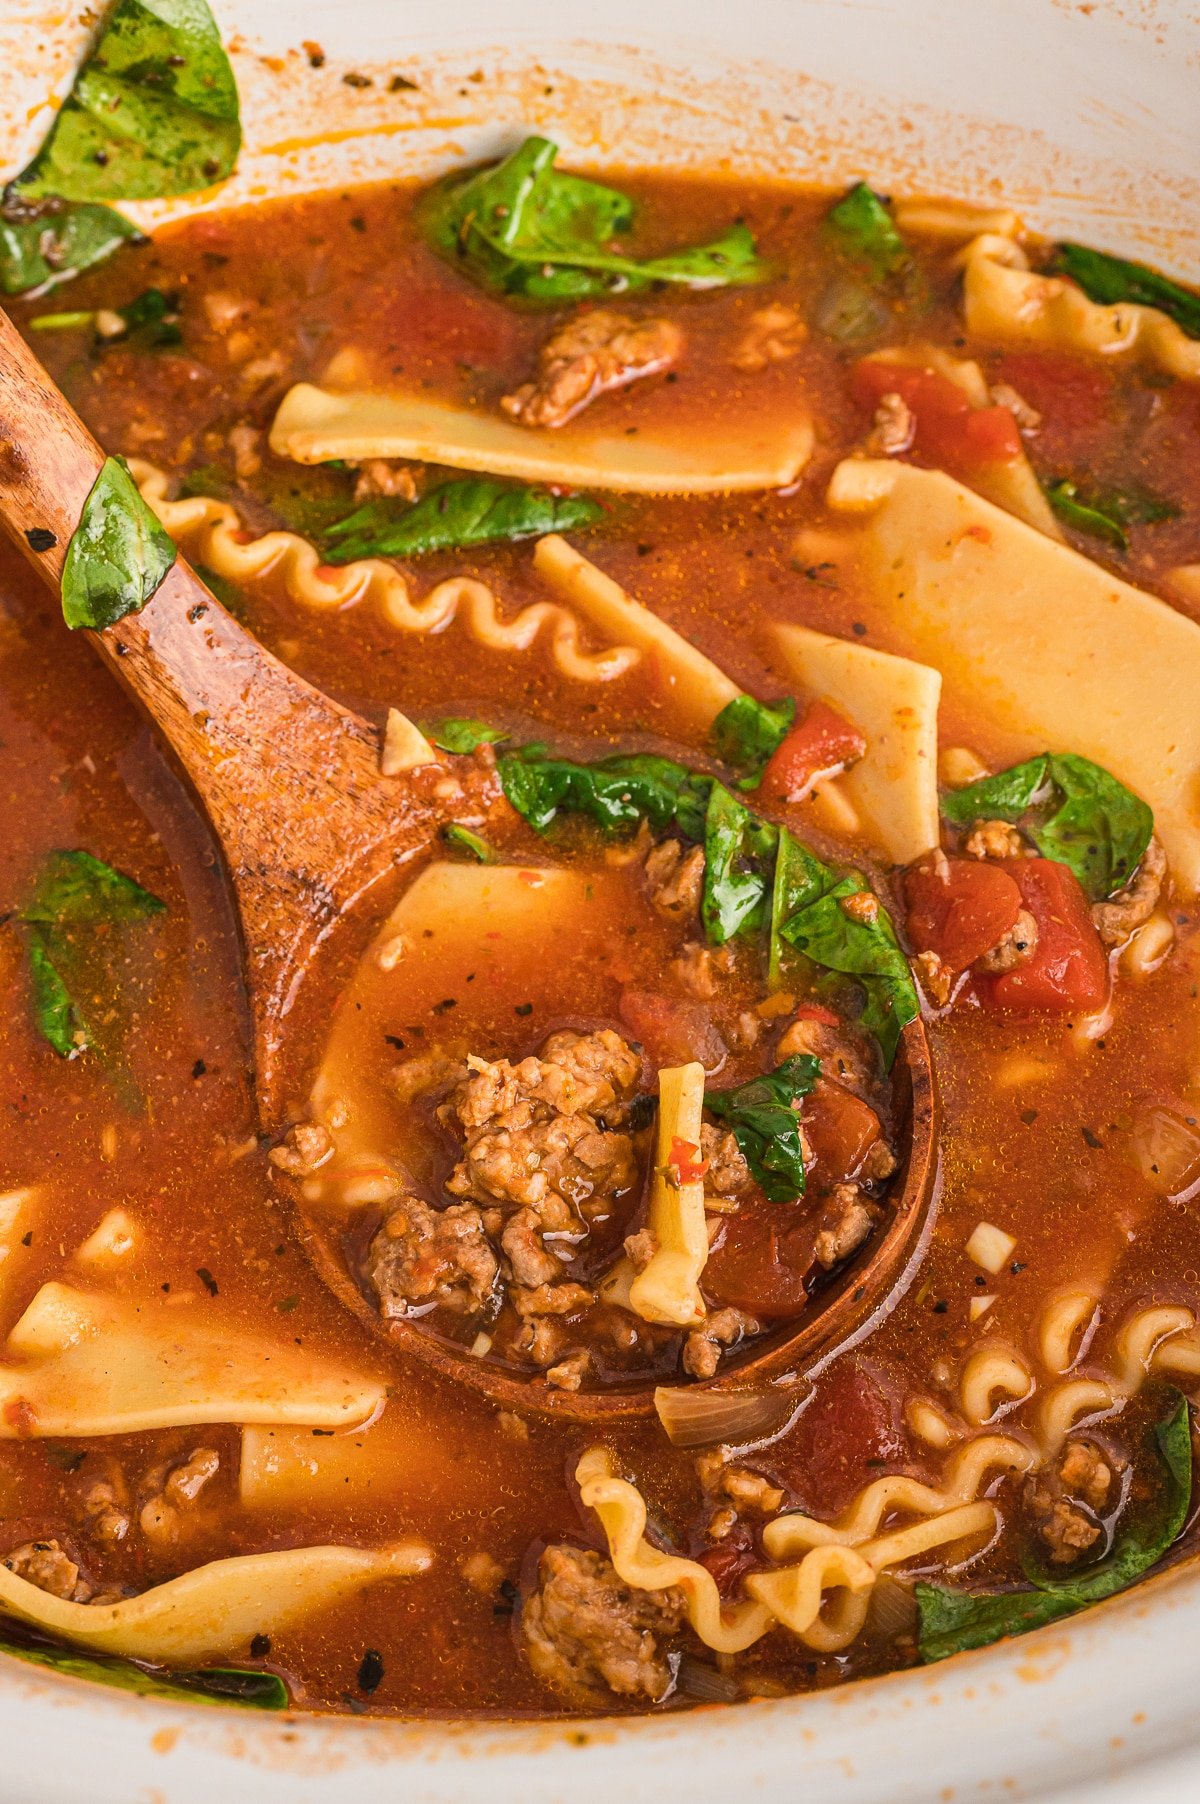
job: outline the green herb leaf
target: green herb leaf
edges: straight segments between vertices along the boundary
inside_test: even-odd
[[[894,1061],[902,1029],[919,1014],[919,1003],[909,968],[887,911],[879,904],[872,918],[860,919],[847,913],[842,905],[848,897],[873,894],[860,874],[852,871],[840,879],[810,853],[793,845],[789,850],[785,877],[775,885],[783,916],[774,932],[821,969],[856,979],[865,996],[859,1024],[877,1040],[888,1070]]]
[[[366,504],[347,517],[324,530],[326,539],[340,541],[325,550],[327,562],[340,564],[371,556],[412,557],[495,542],[515,542],[532,536],[589,528],[604,517],[603,507],[587,495],[556,495],[544,488],[518,486],[482,477],[445,482],[411,505],[384,497]]]
[[[820,1074],[820,1060],[810,1055],[796,1055],[784,1061],[775,1071],[728,1090],[705,1093],[705,1108],[731,1128],[753,1176],[770,1202],[794,1202],[805,1194],[805,1176],[798,1117],[793,1103],[810,1094]]]
[[[1189,337],[1200,338],[1200,294],[1139,263],[1127,261],[1075,243],[1065,242],[1058,245],[1048,267],[1049,272],[1069,276],[1092,300],[1105,304],[1131,302],[1156,308],[1174,320]]]
[[[6,296],[45,291],[104,261],[123,244],[144,238],[138,228],[113,209],[100,205],[72,205],[52,200],[33,207],[7,200],[0,212],[0,288]]]
[[[757,786],[767,762],[787,734],[795,720],[797,708],[796,700],[790,696],[776,706],[760,702],[748,695],[739,695],[722,709],[713,722],[711,734],[714,749],[723,762],[746,773],[740,786],[746,788]]]
[[[862,265],[875,283],[882,284],[909,277],[913,269],[913,261],[907,245],[896,228],[886,205],[866,182],[860,181],[826,215],[826,227],[845,255]]]
[[[772,889],[768,964],[768,986],[772,991],[782,988],[783,966],[790,950],[781,930],[790,917],[813,903],[834,888],[838,880],[837,873],[820,860],[784,827],[780,827]]]
[[[125,1659],[103,1657],[47,1645],[11,1641],[0,1639],[0,1652],[31,1664],[43,1666],[83,1679],[142,1696],[157,1697],[168,1701],[231,1705],[235,1707],[274,1710],[288,1709],[290,1700],[284,1680],[272,1673],[254,1669],[214,1668],[179,1671],[156,1671]]]
[[[469,754],[483,744],[502,742],[510,736],[505,730],[494,728],[481,721],[463,717],[451,717],[430,723],[419,723],[421,731],[437,748],[459,755]]]
[[[165,912],[165,904],[131,878],[83,850],[57,850],[50,853],[42,865],[29,898],[16,917],[24,922],[56,926],[137,921]]]
[[[735,937],[757,931],[764,924],[779,830],[752,813],[719,783],[711,783],[704,829],[705,869],[700,915],[710,942],[721,944]]]
[[[687,837],[697,840],[704,838],[704,820],[712,779],[691,772],[671,760],[650,754],[620,755],[588,765],[547,757],[541,747],[531,746],[502,755],[498,762],[501,785],[510,804],[539,832],[546,832],[559,811],[584,814],[607,832],[630,832],[645,818],[653,829],[660,830],[675,820]]]
[[[144,291],[132,301],[116,310],[124,321],[127,329],[126,338],[114,342],[129,343],[132,339],[141,349],[156,349],[178,344],[183,341],[178,312],[178,296],[166,294],[154,287]]]
[[[1059,478],[1044,483],[1043,487],[1053,511],[1067,524],[1079,531],[1102,539],[1124,552],[1130,548],[1126,527],[1130,524],[1155,524],[1178,516],[1180,509],[1176,503],[1143,490],[1116,490],[1083,495],[1074,480]]]
[[[460,847],[468,852],[481,864],[493,864],[497,862],[497,855],[485,840],[467,828],[457,823],[449,823],[442,828],[442,836],[449,844]]]
[[[1124,1590],[1145,1574],[1177,1539],[1188,1516],[1192,1486],[1192,1462],[1189,1414],[1187,1399],[1181,1399],[1169,1417],[1155,1427],[1154,1436],[1163,1467],[1163,1480],[1153,1518],[1119,1536],[1110,1556],[1090,1571],[1068,1577],[1034,1578],[1035,1591],[976,1595],[919,1582],[915,1589],[919,1612],[919,1649],[927,1663],[1050,1623]]]
[[[1101,900],[1125,886],[1135,874],[1153,834],[1153,811],[1107,771],[1087,759],[1073,754],[1045,754],[963,788],[943,795],[940,806],[944,817],[957,826],[968,826],[978,818],[999,818],[1016,824],[1032,809],[1050,809],[1026,826],[1040,854],[1070,867],[1092,900]]]
[[[135,486],[124,459],[108,457],[85,502],[80,522],[69,542],[61,582],[63,615],[68,627],[102,630],[147,604],[175,562],[177,548]]]
[[[735,225],[709,244],[642,261],[622,256],[611,248],[613,239],[631,230],[634,204],[617,190],[554,169],[558,146],[543,138],[531,137],[499,164],[442,182],[424,199],[417,218],[434,249],[481,286],[538,305],[554,305],[620,290],[630,292],[660,281],[700,288],[760,282],[770,272],[757,255],[753,237],[744,225]]]
[[[81,201],[155,198],[190,193],[210,186],[231,174],[241,144],[236,82],[206,0],[119,0],[38,153],[16,184],[19,193],[36,197],[51,195]]]
[[[60,1057],[70,1060],[91,1046],[91,1033],[54,961],[46,936],[36,931],[29,935],[27,951],[31,979],[34,1022],[40,1034]]]

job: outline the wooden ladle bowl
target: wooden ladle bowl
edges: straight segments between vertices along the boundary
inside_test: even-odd
[[[822,1358],[854,1337],[897,1302],[919,1257],[933,1213],[937,1189],[939,1106],[926,1030],[918,1018],[904,1030],[892,1074],[900,1164],[884,1203],[884,1218],[859,1253],[846,1263],[816,1295],[805,1313],[752,1343],[740,1361],[735,1354],[717,1377],[703,1383],[679,1379],[691,1391],[744,1389],[806,1377]],[[306,1251],[323,1281],[346,1306],[375,1333],[451,1381],[469,1385],[506,1409],[592,1425],[654,1415],[656,1382],[641,1380],[570,1392],[549,1386],[540,1372],[523,1373],[486,1355],[477,1357],[415,1318],[383,1318],[350,1271],[341,1237],[325,1215],[297,1203]]]

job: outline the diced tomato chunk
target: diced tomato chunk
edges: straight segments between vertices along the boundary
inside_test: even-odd
[[[798,1005],[794,1011],[794,1019],[799,1020],[807,1020],[834,1027],[842,1026],[842,1020],[836,1012],[824,1005],[814,1002],[806,1002]]]
[[[700,1149],[697,1144],[675,1135],[672,1141],[667,1163],[677,1172],[680,1185],[702,1180],[709,1168],[709,1161],[700,1157]]]
[[[902,1422],[903,1388],[882,1365],[854,1356],[840,1358],[817,1382],[814,1395],[786,1436],[768,1449],[772,1472],[797,1495],[804,1509],[828,1520],[842,1511],[858,1491],[884,1469],[904,1468],[912,1454]]]
[[[796,1206],[751,1199],[742,1202],[737,1214],[727,1217],[705,1267],[704,1292],[721,1304],[733,1305],[760,1319],[788,1319],[801,1313],[808,1303],[807,1279],[815,1267],[814,1224]]]
[[[729,1051],[705,1004],[660,995],[655,992],[630,988],[622,992],[618,1006],[620,1020],[644,1046],[648,1057],[655,1067],[697,1060],[710,1072],[719,1068]]]
[[[824,775],[831,775],[866,752],[866,740],[855,727],[824,702],[818,701],[810,705],[802,721],[792,727],[770,758],[763,773],[761,792],[766,799],[795,802],[804,798],[814,780]]]
[[[1021,860],[1003,866],[978,860],[950,858],[942,868],[939,860],[927,859],[910,868],[904,879],[908,939],[916,952],[933,952],[951,971],[960,972],[990,951],[1016,923],[1021,907],[1021,891],[1012,871]]]
[[[898,394],[911,411],[916,426],[912,449],[919,455],[952,471],[969,471],[998,462],[1011,462],[1022,454],[1021,438],[1011,409],[1000,406],[974,407],[966,394],[947,377],[934,370],[902,365],[878,358],[867,358],[857,363],[852,380],[853,395],[862,405],[875,408],[886,393]]]
[[[742,1578],[759,1564],[752,1535],[744,1524],[739,1523],[728,1536],[716,1545],[704,1548],[697,1556],[698,1561],[712,1574],[722,1599],[732,1597],[738,1591]]]
[[[864,1101],[840,1084],[821,1078],[803,1107],[802,1120],[806,1137],[815,1159],[815,1169],[822,1186],[847,1179],[855,1173],[870,1147],[880,1138],[881,1124],[874,1110]]]
[[[1013,387],[1025,401],[1044,416],[1047,426],[1077,429],[1097,428],[1107,421],[1114,384],[1113,374],[1103,360],[1050,351],[1007,352],[999,369],[1003,381]]]
[[[1054,861],[1039,858],[1010,861],[1022,904],[1038,924],[1038,941],[1029,961],[1002,976],[976,978],[975,989],[981,1001],[995,1007],[1018,1010],[1093,1011],[1102,1007],[1109,989],[1108,959],[1091,917],[1089,901],[1079,881],[1067,866]]]

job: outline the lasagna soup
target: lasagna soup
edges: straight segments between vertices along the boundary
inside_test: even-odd
[[[210,831],[156,739],[86,643],[147,595],[97,614],[84,521],[68,555],[63,618],[7,550],[0,610],[4,1098],[0,1216],[0,1630],[5,1653],[131,1689],[269,1709],[518,1716],[663,1710],[783,1695],[934,1660],[1068,1617],[1192,1551],[1192,1401],[1200,1371],[1200,947],[1194,926],[1200,877],[1200,297],[1145,266],[1029,233],[1015,212],[915,197],[586,168],[536,135],[422,188],[396,182],[192,215],[143,238],[118,203],[219,182],[237,154],[237,94],[215,30],[179,27],[163,90],[202,119],[202,166],[175,140],[133,153],[89,102],[88,69],[124,67],[132,9],[117,7],[36,160],[7,190],[2,276],[14,321],[110,457],[105,521],[193,564],[219,605],[296,672],[373,723],[399,820],[416,782],[443,808],[441,835],[332,930],[289,1015],[286,1113],[258,1118],[234,908]]]

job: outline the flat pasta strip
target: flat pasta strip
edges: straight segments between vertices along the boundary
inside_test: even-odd
[[[908,863],[940,842],[937,777],[937,717],[942,678],[935,668],[801,626],[781,625],[774,630],[789,672],[808,693],[826,701],[864,734],[867,752],[839,778],[841,790],[887,855],[897,863]]]
[[[384,1401],[381,1383],[316,1357],[288,1340],[246,1336],[211,1319],[209,1304],[198,1306],[106,1296],[52,1281],[42,1286],[10,1333],[0,1371],[0,1439],[110,1435],[208,1423],[280,1423],[329,1428],[351,1427],[368,1419]]]
[[[851,459],[836,467],[828,492],[829,507],[854,522],[838,549],[878,605],[903,649],[938,665],[951,698],[1022,740],[1029,754],[1047,749],[1080,753],[1109,770],[1150,805],[1177,884],[1188,895],[1200,891],[1200,803],[1195,776],[1200,766],[1200,627],[1164,602],[1127,584],[1068,547],[1054,543],[942,473],[878,460]]]
[[[407,1577],[428,1569],[433,1555],[421,1542],[409,1541],[381,1551],[332,1544],[215,1560],[130,1599],[113,1604],[84,1604],[58,1599],[0,1565],[0,1611],[59,1638],[103,1653],[181,1666],[242,1652],[255,1635],[276,1633],[382,1580]]]
[[[656,433],[651,423],[632,435],[620,430],[606,433],[587,420],[552,431],[535,431],[493,414],[431,398],[370,391],[334,391],[301,382],[285,395],[270,431],[270,448],[277,456],[312,465],[340,458],[354,463],[371,458],[402,458],[538,483],[655,494],[694,494],[783,487],[793,482],[808,461],[814,439],[810,419],[748,421],[738,426]]]
[[[582,649],[578,619],[557,603],[539,602],[528,605],[510,619],[501,619],[495,594],[483,581],[460,576],[441,582],[415,603],[404,575],[385,559],[362,559],[340,567],[324,565],[316,547],[297,534],[280,530],[251,539],[243,530],[235,508],[207,496],[170,500],[166,474],[140,459],[130,459],[130,468],[142,494],[172,538],[198,565],[241,587],[270,578],[280,581],[290,599],[310,608],[338,610],[370,600],[397,631],[419,635],[439,634],[460,618],[480,645],[503,654],[528,650],[544,631],[550,635],[550,652],[561,674],[573,681],[602,684],[624,675],[641,660],[634,646],[615,645],[597,653]]]
[[[971,241],[961,253],[965,321],[970,334],[988,342],[1013,343],[1147,363],[1178,379],[1200,381],[1200,341],[1190,338],[1177,323],[1158,309],[1130,302],[1103,304],[1091,300],[1078,285],[1063,277],[1037,274],[1029,269],[1027,255],[1013,237],[987,231]]]
[[[691,1328],[704,1319],[706,1310],[698,1283],[709,1253],[703,1177],[683,1182],[673,1161],[680,1140],[699,1158],[705,1080],[704,1065],[695,1062],[658,1071],[659,1101],[654,1162],[647,1223],[658,1244],[654,1254],[629,1285],[629,1307],[646,1321]]]

